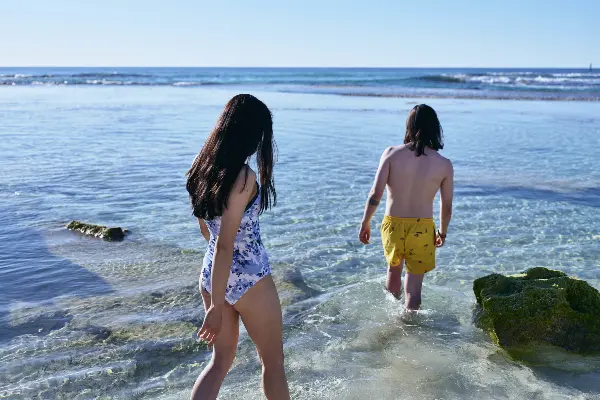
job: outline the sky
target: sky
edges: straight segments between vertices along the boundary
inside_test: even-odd
[[[0,0],[0,66],[238,66],[263,67],[586,67],[591,61],[600,67],[600,1],[596,0],[421,0],[169,0]]]

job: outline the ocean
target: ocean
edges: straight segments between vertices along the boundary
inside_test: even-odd
[[[460,98],[575,100],[600,101],[600,69],[475,69],[355,68],[144,68],[0,68],[0,85],[17,86],[41,85],[83,86],[163,86],[186,87],[211,86],[252,86],[255,90],[265,86],[281,92],[301,92],[358,96]]]
[[[274,172],[279,204],[261,217],[262,234],[276,276],[287,283],[280,291],[284,307],[284,342],[290,391],[295,399],[600,399],[600,358],[573,357],[546,365],[529,365],[514,361],[473,324],[473,279],[491,273],[516,273],[535,266],[555,268],[600,287],[600,72],[593,70],[265,69],[139,68],[0,68],[0,399],[186,399],[210,353],[193,339],[204,315],[197,282],[206,245],[190,210],[184,175],[230,96],[250,91],[272,108],[279,157]],[[382,150],[402,142],[407,111],[422,101],[436,108],[446,135],[443,153],[455,166],[455,206],[446,246],[438,251],[438,267],[425,277],[423,309],[416,317],[403,314],[401,304],[383,292],[386,267],[377,229],[385,207],[375,215],[373,244],[364,247],[356,238],[365,202]],[[242,331],[236,360],[221,390],[221,399],[261,399],[260,365],[251,341]],[[131,233],[122,243],[85,238],[64,228],[72,219],[129,229]]]

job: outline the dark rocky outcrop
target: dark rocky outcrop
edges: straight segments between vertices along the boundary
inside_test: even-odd
[[[475,280],[473,287],[480,308],[477,318],[478,325],[488,332],[496,344],[506,348],[523,346],[528,344],[543,343],[559,347],[572,352],[583,353],[600,353],[600,293],[585,281],[566,276],[563,272],[542,268],[532,268],[522,274],[510,276],[492,274]]]
[[[67,228],[70,230],[77,231],[85,235],[99,238],[110,241],[118,241],[123,240],[125,236],[128,231],[123,229],[120,227],[109,227],[84,223],[74,220],[67,225]]]

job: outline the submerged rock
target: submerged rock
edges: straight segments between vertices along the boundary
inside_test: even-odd
[[[68,229],[78,231],[84,234],[84,235],[91,236],[111,241],[119,241],[124,239],[125,235],[128,231],[124,230],[120,227],[114,227],[108,228],[104,226],[83,223],[79,221],[73,220],[67,226]]]
[[[282,306],[285,307],[297,302],[319,295],[322,292],[307,285],[299,269],[293,268],[289,269],[275,268],[273,270],[273,276],[280,300]]]
[[[184,321],[168,321],[164,322],[157,322],[142,324],[127,325],[119,328],[111,330],[105,340],[109,342],[119,342],[140,341],[158,340],[170,338],[192,338],[199,329],[194,324]]]
[[[551,367],[557,370],[576,373],[588,373],[600,370],[600,354],[583,354],[571,352],[555,346],[540,342],[530,343],[524,345],[508,348],[507,353],[512,358],[524,362],[533,367]]]
[[[593,353],[600,352],[600,292],[582,280],[566,276],[563,272],[542,268],[532,268],[522,274],[511,276],[492,274],[475,280],[473,287],[480,308],[477,323],[488,332],[496,344],[507,348],[516,348],[528,344],[545,343],[578,353]]]
[[[28,334],[46,335],[53,331],[61,329],[71,321],[73,317],[67,313],[59,311],[47,310],[40,308],[24,308],[24,309],[13,311],[9,323],[12,336]],[[2,329],[0,329],[0,338],[1,336]]]

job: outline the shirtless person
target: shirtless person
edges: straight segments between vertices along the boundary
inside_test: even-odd
[[[453,167],[450,161],[437,152],[443,148],[442,129],[436,113],[431,107],[423,104],[414,107],[408,117],[406,124],[406,134],[403,145],[390,147],[384,151],[365,209],[359,236],[360,241],[365,244],[369,243],[371,235],[370,223],[387,185],[388,192],[385,216],[382,223],[381,233],[386,261],[389,265],[386,284],[386,289],[396,297],[400,298],[401,286],[401,275],[404,261],[406,263],[405,292],[405,305],[407,310],[418,310],[421,303],[421,291],[424,274],[435,268],[435,247],[441,247],[445,244],[446,235],[452,212],[453,186]],[[438,189],[441,193],[440,212],[441,227],[437,232],[433,219],[433,202]]]

